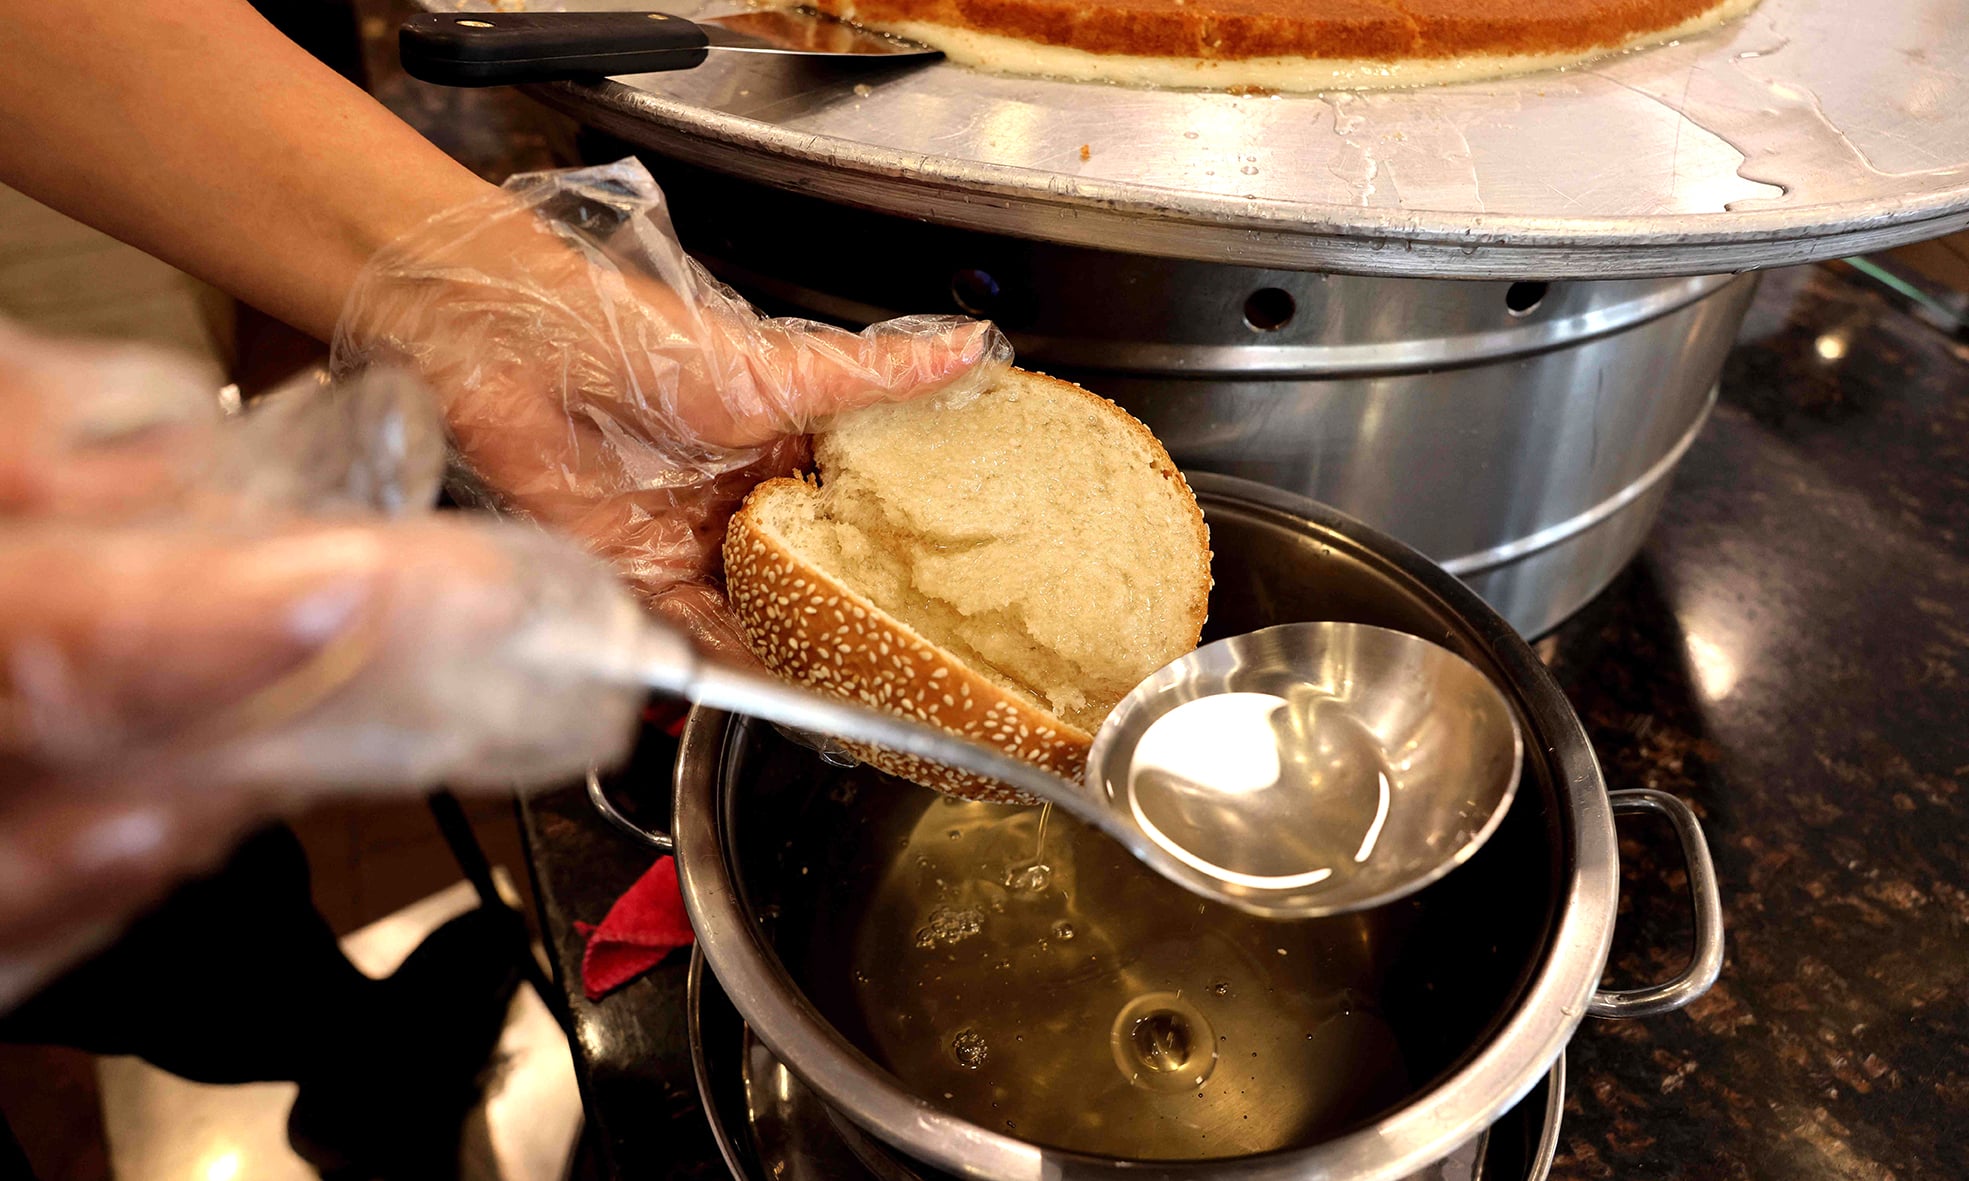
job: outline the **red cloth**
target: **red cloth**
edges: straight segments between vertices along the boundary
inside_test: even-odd
[[[683,904],[674,860],[663,856],[617,900],[599,926],[576,922],[576,929],[588,940],[582,963],[583,986],[589,1000],[598,1000],[658,965],[671,951],[690,946],[695,940]]]
[[[672,737],[679,737],[689,717],[690,702],[665,699],[652,702],[643,709],[642,718],[643,724],[659,728]]]

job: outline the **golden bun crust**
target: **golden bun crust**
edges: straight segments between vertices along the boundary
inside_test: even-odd
[[[798,684],[940,727],[1072,779],[1083,770],[1091,736],[1056,717],[1041,704],[984,677],[789,547],[763,518],[773,497],[816,495],[811,484],[781,477],[755,487],[731,522],[724,549],[728,595],[752,649],[770,671]],[[844,743],[857,758],[885,772],[952,795],[994,803],[1033,803],[1029,796],[1001,784],[900,753]]]
[[[940,727],[1073,780],[1082,774],[1092,737],[1088,732],[1056,716],[1044,702],[985,676],[798,552],[770,523],[785,498],[818,498],[819,484],[809,479],[772,479],[755,486],[729,524],[723,551],[728,596],[751,649],[771,672],[798,684]],[[1153,433],[1115,404],[1076,385],[1041,375],[1017,372],[1020,382],[1043,382],[1055,392],[1089,400],[1111,415],[1117,428],[1134,433],[1150,450],[1153,469],[1180,489],[1201,570],[1192,601],[1185,606],[1187,648],[1195,647],[1207,615],[1210,586],[1208,529],[1186,481]],[[1008,786],[896,752],[845,743],[854,756],[880,770],[954,796],[993,803],[1030,804],[1038,802]]]

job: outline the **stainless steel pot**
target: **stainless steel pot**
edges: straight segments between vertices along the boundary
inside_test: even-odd
[[[706,971],[701,950],[692,955],[687,985],[692,1063],[700,1100],[721,1155],[735,1179],[755,1181],[950,1181],[951,1175],[907,1159],[855,1127],[791,1073],[745,1025],[716,980]],[[1543,1080],[1496,1123],[1448,1157],[1413,1175],[1410,1181],[1546,1181],[1556,1156],[1562,1124],[1566,1073],[1563,1053]]]
[[[895,882],[909,880],[910,834],[941,830],[963,807],[868,772],[831,768],[747,720],[700,710],[687,728],[673,799],[673,831],[684,894],[705,958],[748,1025],[782,1062],[852,1122],[906,1156],[964,1176],[1028,1180],[1091,1176],[1396,1179],[1444,1157],[1488,1126],[1544,1077],[1585,1015],[1626,1017],[1665,1012],[1696,998],[1715,980],[1722,959],[1720,900],[1696,818],[1673,797],[1645,790],[1608,797],[1583,731],[1557,687],[1520,637],[1467,588],[1413,551],[1335,512],[1275,489],[1201,473],[1192,478],[1217,551],[1211,630],[1220,635],[1296,619],[1346,619],[1411,631],[1445,644],[1494,676],[1518,712],[1528,755],[1518,799],[1491,844],[1443,882],[1382,911],[1326,922],[1357,925],[1272,924],[1281,955],[1268,980],[1283,982],[1284,948],[1310,949],[1305,971],[1358,954],[1349,982],[1368,991],[1408,1077],[1370,1103],[1348,1079],[1327,1119],[1295,1122],[1275,1150],[1218,1160],[1138,1160],[1060,1149],[956,1113],[966,1103],[912,1088],[870,1056],[894,1049],[841,999],[855,990],[843,952],[875,924],[897,927]],[[1598,990],[1614,922],[1618,882],[1612,815],[1628,810],[1657,812],[1676,824],[1687,858],[1699,934],[1691,964],[1672,981],[1626,992]],[[1144,918],[1197,939],[1238,920],[1228,911],[1192,919],[1160,901],[1106,930],[1132,954]],[[1250,1114],[1289,1108],[1294,1077],[1278,1075],[1248,1101]],[[908,926],[876,933],[901,948]],[[903,974],[900,955],[873,970]]]
[[[775,309],[857,325],[910,312],[952,311],[991,317],[1010,334],[1023,364],[1078,381],[1141,417],[1182,466],[1248,478],[1326,502],[1418,549],[1464,580],[1525,635],[1547,631],[1597,593],[1637,551],[1667,491],[1673,469],[1708,417],[1722,365],[1756,286],[1756,275],[1589,281],[1517,282],[1360,276],[1189,261],[1005,237],[845,207],[654,161],[688,246],[720,276]],[[882,243],[879,265],[871,265],[869,242]]]
[[[686,993],[691,1025],[691,1068],[713,1137],[732,1176],[744,1181],[947,1181],[952,1176],[902,1156],[850,1123],[809,1088],[747,1028],[699,951],[692,954]],[[1410,1177],[1410,1181],[1546,1181],[1557,1155],[1565,1095],[1565,1056],[1562,1052],[1548,1075],[1481,1136]]]

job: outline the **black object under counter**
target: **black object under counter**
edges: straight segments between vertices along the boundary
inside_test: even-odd
[[[1647,1181],[1759,1178],[1957,1179],[1969,1174],[1969,839],[1963,787],[1969,776],[1969,349],[1924,325],[1841,267],[1813,267],[1768,275],[1725,375],[1717,414],[1689,453],[1644,555],[1584,611],[1538,646],[1587,723],[1612,788],[1655,786],[1690,800],[1705,820],[1725,895],[1729,957],[1719,986],[1689,1010],[1660,1019],[1586,1023],[1570,1047],[1572,1073],[1556,1179]],[[524,807],[546,930],[576,1028],[575,1049],[597,1143],[621,1178],[723,1176],[694,1094],[684,1014],[684,956],[597,1004],[580,995],[577,920],[596,923],[649,857],[591,814],[577,790],[538,796]],[[1625,892],[1608,983],[1629,984],[1671,973],[1690,929],[1673,835],[1641,819],[1621,824]]]

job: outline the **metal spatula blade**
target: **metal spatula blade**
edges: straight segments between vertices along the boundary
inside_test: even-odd
[[[423,13],[408,19],[399,32],[400,55],[406,72],[423,81],[455,86],[483,86],[564,81],[689,69],[704,63],[712,53],[733,52],[784,56],[834,64],[834,68],[936,60],[941,54],[925,46],[873,33],[809,11],[761,10],[693,21],[661,12],[472,13]]]
[[[711,48],[825,57],[885,57],[904,60],[913,58],[932,59],[942,56],[940,52],[917,43],[861,28],[809,10],[766,9],[698,19],[697,23],[709,39]]]

